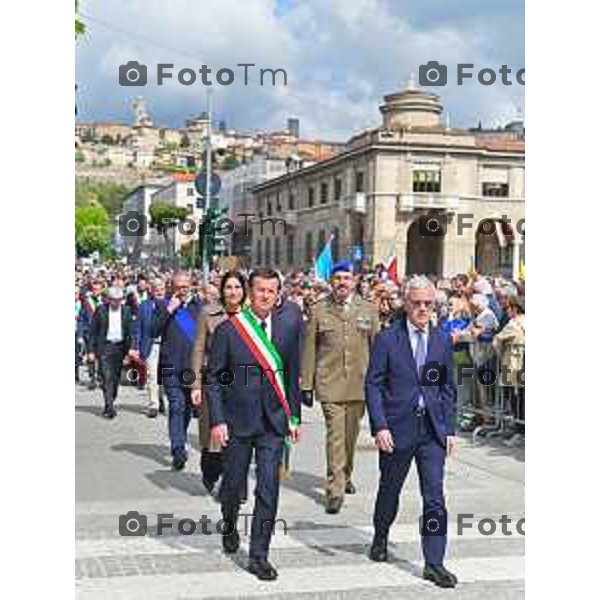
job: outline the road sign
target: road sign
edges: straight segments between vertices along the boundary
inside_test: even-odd
[[[197,175],[194,181],[195,188],[199,195],[205,196],[206,192],[206,172],[201,170]],[[215,173],[211,173],[211,179],[210,192],[211,196],[217,195],[221,188],[221,182],[220,177]]]

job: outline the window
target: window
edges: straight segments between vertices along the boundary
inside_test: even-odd
[[[428,170],[423,169],[421,170],[413,170],[413,192],[441,192],[441,171],[432,169]]]
[[[267,266],[271,264],[271,239],[266,237],[265,242],[265,263]]]
[[[309,263],[312,262],[313,256],[313,235],[310,231],[306,233],[305,252],[305,262]]]
[[[258,265],[262,264],[262,241],[260,238],[256,243],[256,262]]]
[[[364,192],[364,172],[362,171],[357,171],[355,174],[355,191],[358,192]]]
[[[295,244],[294,236],[295,235],[291,234],[287,236],[287,262],[288,266],[289,266],[293,265],[294,261],[294,242]]]
[[[277,237],[274,240],[274,264],[279,266],[280,262],[280,239],[281,238]]]
[[[276,195],[276,210],[279,216],[280,212],[281,214],[282,209],[280,199],[280,195],[278,192]]]
[[[314,189],[311,185],[308,189],[308,207],[311,208],[314,206]]]
[[[267,208],[266,210],[267,216],[271,216],[272,214],[272,204],[270,198],[267,202]]]
[[[193,187],[189,187],[188,189],[187,187],[187,196],[194,196],[194,189]]]
[[[324,182],[320,184],[320,203],[322,204],[326,204],[328,200],[328,183]]]
[[[295,208],[295,198],[293,193],[290,193],[288,197],[288,206],[289,210],[294,210]]]
[[[509,188],[507,183],[484,182],[482,185],[482,195],[489,197],[509,197]]]
[[[338,202],[341,198],[342,194],[342,180],[339,176],[334,178],[334,200]]]

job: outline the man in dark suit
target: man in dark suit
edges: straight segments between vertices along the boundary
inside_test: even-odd
[[[165,414],[162,386],[158,385],[158,360],[160,345],[160,338],[152,338],[152,320],[158,305],[165,297],[165,281],[157,277],[152,283],[151,292],[140,304],[134,321],[133,346],[137,353],[138,364],[142,365],[145,372],[145,381],[148,397],[147,416],[155,419],[159,412]]]
[[[426,277],[416,276],[408,280],[405,291],[405,319],[399,320],[376,337],[365,381],[365,392],[371,427],[379,452],[380,479],[374,514],[374,537],[369,558],[378,562],[387,560],[387,541],[389,529],[397,516],[400,492],[414,457],[417,466],[423,503],[421,522],[422,548],[425,560],[423,577],[441,587],[454,587],[458,579],[443,566],[446,542],[447,524],[443,487],[445,457],[455,451],[456,388],[452,378],[452,346],[449,337],[439,329],[430,326],[436,290]]]
[[[259,269],[250,274],[249,285],[250,307],[224,321],[216,328],[208,360],[206,396],[208,400],[213,442],[225,447],[223,480],[220,493],[223,518],[230,528],[229,535],[224,534],[222,539],[225,552],[234,554],[239,546],[239,533],[235,530],[240,504],[240,496],[244,488],[253,449],[255,453],[256,477],[255,501],[249,552],[249,571],[262,580],[275,580],[278,573],[269,562],[267,557],[278,505],[279,487],[278,471],[282,456],[285,436],[289,436],[294,443],[299,439],[300,407],[299,374],[299,324],[295,324],[274,308],[280,287],[280,281],[276,272],[270,269]]]
[[[100,305],[95,312],[92,320],[90,329],[88,361],[94,361],[98,356],[105,406],[103,416],[111,419],[116,416],[114,404],[118,391],[122,366],[124,357],[129,353],[133,356],[136,351],[130,350],[132,337],[133,321],[130,309],[123,305],[123,293],[121,289],[116,287],[111,287],[108,291],[108,305]]]
[[[194,374],[191,368],[191,360],[197,325],[202,308],[202,302],[191,292],[191,279],[189,273],[179,272],[174,275],[171,282],[171,295],[162,300],[157,300],[152,319],[151,338],[161,338],[158,366],[158,384],[163,386],[169,405],[169,435],[171,443],[172,465],[174,470],[182,470],[187,462],[187,432],[192,413],[191,392],[193,382],[200,374]]]

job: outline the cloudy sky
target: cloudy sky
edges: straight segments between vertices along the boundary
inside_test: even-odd
[[[448,86],[428,89],[439,92],[452,126],[498,126],[524,113],[524,87],[516,83],[514,75],[524,64],[524,0],[167,0],[81,0],[80,9],[88,30],[85,36],[76,42],[77,104],[80,119],[132,121],[131,102],[136,95],[143,95],[156,125],[179,126],[190,116],[200,113],[206,107],[206,88],[199,77],[194,85],[180,86],[175,76],[181,68],[199,69],[204,64],[212,69],[215,117],[240,130],[284,128],[288,115],[300,118],[301,136],[344,140],[363,128],[380,124],[378,108],[383,95],[401,89],[412,73],[418,79],[419,65],[434,59],[448,66]],[[475,79],[456,87],[456,63],[475,63],[475,74],[480,68],[507,65],[512,69],[513,86],[503,86],[499,77],[494,85],[482,86]],[[119,65],[134,60],[149,66],[147,87],[121,87],[118,82]],[[258,68],[286,69],[289,85],[259,86]],[[174,63],[174,77],[159,88],[156,84],[156,63]],[[215,72],[224,67],[235,71],[235,82],[227,87],[215,83]],[[256,63],[247,87],[239,63]]]

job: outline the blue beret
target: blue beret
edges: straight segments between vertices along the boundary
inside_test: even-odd
[[[333,266],[331,272],[331,276],[341,271],[353,273],[354,269],[353,265],[351,261],[340,261]]]

